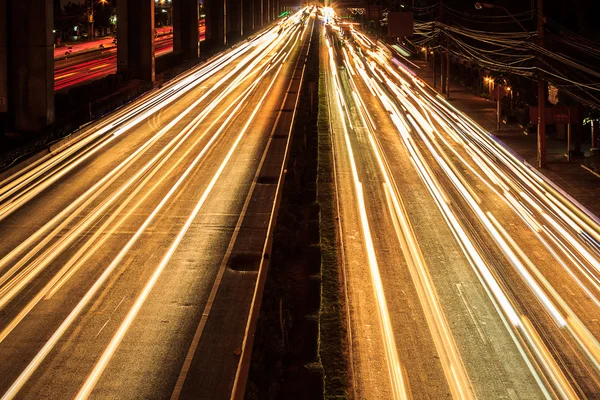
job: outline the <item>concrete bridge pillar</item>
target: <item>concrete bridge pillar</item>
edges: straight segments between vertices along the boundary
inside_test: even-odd
[[[227,28],[226,21],[228,11],[226,8],[227,4],[227,0],[206,0],[204,4],[206,19],[206,46],[209,47],[219,48],[225,46],[227,43],[226,28]]]
[[[243,0],[227,0],[226,10],[227,8],[227,44],[230,45],[235,41],[241,37],[242,29],[242,8]]]
[[[263,21],[263,26],[267,25],[272,21],[271,14],[272,0],[263,0],[263,10],[264,14]]]
[[[183,53],[185,59],[191,60],[199,57],[200,53],[199,38],[199,0],[173,0],[173,40],[174,52],[179,52]]]
[[[242,36],[247,36],[251,34],[255,31],[255,4],[256,0],[242,0],[242,27],[241,32]]]
[[[0,69],[0,112],[9,111],[9,125],[20,131],[40,131],[54,122],[54,65],[53,42],[53,0],[40,0],[14,1],[0,0]]]
[[[8,33],[7,28],[8,21],[7,20],[7,0],[0,0],[0,113],[8,113],[8,48],[7,43],[8,39],[7,37]]]
[[[154,0],[119,0],[117,3],[117,34],[118,44],[117,49],[118,71],[128,71],[130,78],[140,79],[151,82],[155,81],[155,59],[154,36]]]
[[[264,13],[263,8],[263,4],[264,0],[253,0],[254,6],[254,30],[256,30],[260,29],[263,25]]]

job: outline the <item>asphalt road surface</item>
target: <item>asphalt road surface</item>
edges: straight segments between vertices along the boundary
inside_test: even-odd
[[[300,53],[313,25],[291,18],[275,26],[221,54],[91,126],[75,142],[3,181],[0,186],[0,325],[0,392],[3,398],[55,399],[60,398],[228,398],[235,378],[257,275],[255,264],[230,263],[237,248],[261,258],[272,209],[274,184],[256,184],[274,136],[285,146],[288,127],[280,126],[278,118],[295,68],[306,58]],[[284,172],[281,164],[267,164],[273,177]]]
[[[335,155],[335,167],[341,237],[351,329],[350,344],[353,378],[358,398],[432,399],[559,398],[598,398],[600,391],[600,307],[600,230],[597,219],[579,207],[411,73],[412,64],[391,46],[375,42],[360,32],[334,24],[328,25],[321,49],[329,111],[331,137]]]

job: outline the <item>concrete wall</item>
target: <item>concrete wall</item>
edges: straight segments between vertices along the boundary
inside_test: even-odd
[[[253,0],[255,9],[254,16],[254,22],[255,30],[257,30],[262,27],[263,23],[264,14],[263,7],[263,1],[265,0]]]
[[[254,19],[255,11],[255,0],[242,0],[242,12],[243,10],[242,19],[242,30],[241,32],[242,36],[247,36],[255,31],[255,23]]]
[[[263,0],[263,26],[268,25],[271,21],[271,11],[270,13],[271,7],[271,2],[274,0]]]

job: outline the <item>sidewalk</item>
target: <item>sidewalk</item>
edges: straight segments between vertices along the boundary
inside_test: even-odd
[[[451,81],[449,102],[455,107],[465,113],[498,140],[503,143],[532,166],[536,166],[537,154],[537,134],[526,135],[518,125],[507,125],[501,122],[501,130],[496,132],[496,102],[479,97],[471,93],[457,83]],[[544,169],[538,169],[544,175],[595,215],[600,217],[600,178],[582,167],[583,157],[573,158],[571,162],[567,162],[565,155],[566,151],[566,141],[547,137],[547,156],[548,166]],[[410,60],[421,68],[411,70],[432,87],[433,75],[431,68],[422,60]],[[440,91],[438,79],[438,86],[435,90]]]

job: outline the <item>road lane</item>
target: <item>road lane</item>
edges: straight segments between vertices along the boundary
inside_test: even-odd
[[[1,365],[3,375],[0,384],[6,399],[16,395],[40,398],[104,396],[164,398],[171,392],[199,318],[270,133],[276,109],[283,99],[281,88],[289,77],[293,66],[284,60],[296,58],[304,27],[293,18],[288,20],[280,36],[276,27],[201,66],[95,125],[83,140],[3,182],[0,190],[3,237],[12,237],[2,244],[0,266],[2,316],[0,351],[15,362]],[[227,321],[231,329],[240,321]],[[235,369],[221,372],[234,376]]]

